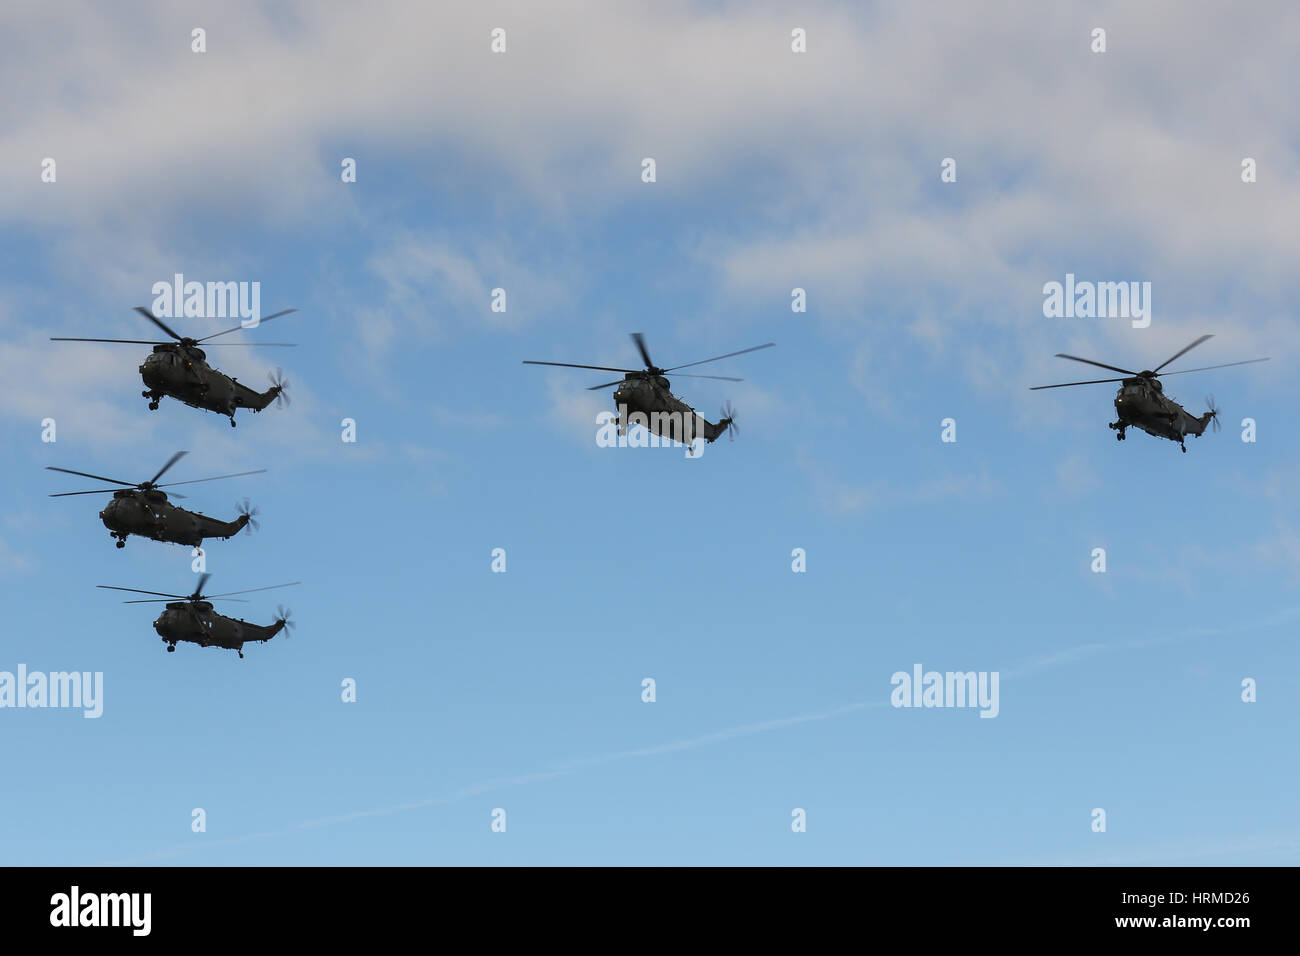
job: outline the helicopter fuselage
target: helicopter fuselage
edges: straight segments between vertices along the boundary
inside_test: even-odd
[[[1208,411],[1200,416],[1193,415],[1164,393],[1160,377],[1254,364],[1269,361],[1267,357],[1168,372],[1162,370],[1214,336],[1205,333],[1157,366],[1140,372],[1065,353],[1057,353],[1056,357],[1120,373],[1123,377],[1078,381],[1031,387],[1035,391],[1040,390],[1120,382],[1114,402],[1118,418],[1108,426],[1115,431],[1117,440],[1124,441],[1127,427],[1135,427],[1153,436],[1174,441],[1186,452],[1185,438],[1189,435],[1200,436],[1212,422],[1217,429],[1219,411],[1210,399]]]
[[[1160,380],[1139,376],[1124,380],[1114,400],[1118,420],[1110,426],[1119,432],[1118,437],[1123,439],[1125,427],[1136,427],[1151,435],[1182,443],[1186,435],[1200,436],[1213,418],[1212,411],[1198,417],[1189,413],[1178,403],[1164,394]]]
[[[672,392],[666,375],[678,369],[691,368],[772,347],[775,343],[768,343],[698,361],[664,368],[653,364],[643,334],[632,332],[631,337],[645,365],[641,370],[612,366],[581,365],[572,363],[524,360],[524,364],[578,368],[624,373],[623,379],[593,386],[591,390],[615,386],[613,397],[618,414],[613,420],[620,436],[625,436],[630,425],[640,425],[653,435],[688,446],[688,456],[695,453],[694,441],[699,437],[712,444],[722,433],[735,431],[734,413],[727,403],[718,424],[710,423]],[[744,380],[725,376],[680,373],[686,377],[739,381]]]
[[[196,346],[177,343],[155,345],[153,351],[138,368],[147,389],[142,395],[150,400],[149,407],[156,410],[160,396],[172,397],[192,407],[212,411],[230,417],[233,425],[235,411],[240,408],[250,408],[255,412],[265,409],[282,390],[277,384],[261,394],[208,365],[205,352]]]
[[[103,523],[122,546],[127,536],[135,535],[159,541],[198,547],[205,538],[229,538],[243,529],[249,520],[248,515],[240,515],[235,521],[225,522],[172,505],[164,492],[157,490],[124,489],[116,492],[99,515]]]
[[[279,634],[286,624],[282,620],[266,626],[254,624],[216,613],[209,601],[179,601],[168,603],[153,624],[155,630],[171,652],[178,642],[194,643],[202,647],[217,647],[239,651],[241,658],[243,645],[248,642],[265,642]]]
[[[695,437],[702,437],[710,443],[726,431],[725,424],[711,424],[683,401],[671,393],[669,381],[665,376],[645,373],[629,373],[613,392],[613,400],[620,413],[617,423],[620,434],[624,434],[629,424],[639,424],[660,437],[690,445]],[[628,420],[622,416],[625,408]]]

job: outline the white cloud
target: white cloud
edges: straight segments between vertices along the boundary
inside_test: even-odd
[[[247,1],[207,10],[209,53],[188,50],[192,13],[147,3],[124,31],[120,7],[9,5],[5,23],[9,47],[0,78],[23,87],[0,121],[0,155],[31,174],[0,181],[0,218],[86,231],[77,255],[132,286],[140,269],[158,271],[148,238],[164,226],[238,215],[268,224],[382,222],[390,211],[370,206],[365,183],[396,156],[498,185],[505,205],[522,191],[566,237],[573,220],[616,211],[634,196],[681,204],[723,188],[748,198],[759,219],[757,236],[708,226],[696,249],[733,296],[780,295],[803,283],[823,315],[856,324],[886,301],[925,348],[943,349],[946,328],[971,320],[1025,333],[1019,341],[978,343],[961,357],[969,377],[983,388],[1011,391],[1075,330],[1036,316],[1042,283],[1072,268],[1098,268],[1156,281],[1157,318],[1144,343],[1178,326],[1193,304],[1224,293],[1251,304],[1249,316],[1207,307],[1201,328],[1234,329],[1246,351],[1300,352],[1300,332],[1287,313],[1299,290],[1292,265],[1300,252],[1300,169],[1294,116],[1278,112],[1276,91],[1296,84],[1300,12],[1278,5],[1261,18],[1215,4],[1113,2],[1046,9],[1031,0],[1003,4],[997,17],[970,5],[859,7],[814,2],[800,9],[810,52],[789,52],[790,16],[777,4],[729,5],[723,13],[680,0],[608,4],[570,0],[534,7],[501,3],[419,8],[393,3],[313,3],[270,10]],[[529,303],[552,302],[566,287],[517,268],[518,255],[421,239],[384,250],[371,263],[387,277],[396,301],[436,292],[476,311],[495,284],[510,290],[511,310],[482,322],[525,322]],[[375,306],[360,333],[373,353],[393,346],[400,329]],[[1131,351],[1133,331],[1115,322],[1088,328],[1103,355]],[[1102,56],[1088,51],[1089,30],[1106,21],[1113,49]],[[36,164],[47,154],[61,159],[58,185],[40,184]],[[490,54],[487,30],[500,23],[508,28],[509,53]],[[1237,164],[1247,154],[1260,161],[1260,182],[1242,185]],[[339,183],[338,161],[347,154],[360,162],[356,186]],[[639,182],[640,159],[657,158],[661,180],[650,188]],[[939,160],[958,160],[958,184],[939,183]],[[1001,375],[983,375],[982,351],[996,354]]]

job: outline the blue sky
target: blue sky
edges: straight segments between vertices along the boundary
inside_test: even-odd
[[[11,783],[2,790],[4,862],[18,864],[1294,864],[1300,857],[1296,767],[1300,530],[1295,485],[1297,126],[1275,91],[1293,88],[1295,11],[1261,3],[1256,17],[1183,5],[1085,4],[929,15],[902,5],[699,5],[560,3],[547,13],[477,3],[415,14],[331,5],[128,6],[110,22],[91,5],[7,10],[0,74],[56,77],[7,102],[0,126],[0,428],[6,448],[0,567],[7,616],[0,669],[103,671],[105,713],[0,709]],[[302,580],[231,608],[257,622],[291,605],[295,634],[235,654],[183,645],[166,654],[147,606],[125,606],[96,583],[181,592],[193,584],[189,550],[133,539],[118,552],[97,520],[101,499],[45,496],[91,486],[45,465],[142,480],[182,448],[175,480],[266,467],[268,474],[187,488],[187,505],[226,519],[245,495],[261,506],[262,531],[208,547],[217,591]],[[301,309],[248,338],[301,343],[297,349],[213,349],[211,358],[252,384],[282,364],[294,405],[227,423],[169,400],[148,412],[136,369],[147,347],[48,343],[48,335],[141,337],[152,284],[179,272],[194,279],[261,281],[263,310]],[[713,420],[725,399],[738,406],[741,435],[688,462],[680,449],[598,449],[599,372],[523,367],[523,358],[624,366],[635,330],[665,367],[774,340],[778,347],[700,369],[745,383],[674,379],[674,390]],[[1270,363],[1170,379],[1168,389],[1198,414],[1212,393],[1226,427],[1178,447],[1140,434],[1115,442],[1109,385],[1031,394],[1027,386],[1083,378],[1056,351],[1149,368],[1204,332],[1216,333],[1182,368],[1270,355]],[[1154,321],[1044,318],[1042,286],[1069,273],[1097,281],[1151,281]],[[1000,711],[891,708],[890,677],[914,666],[1000,673]],[[792,28],[808,29],[808,54],[789,52]],[[1093,27],[1108,28],[1108,53],[1089,52]],[[507,28],[507,53],[488,52],[493,26]],[[358,182],[339,182],[342,157],[358,160]],[[209,52],[190,52],[192,27],[205,26]],[[1257,159],[1259,182],[1241,183],[1241,158]],[[790,312],[791,288],[807,289],[808,313]],[[958,159],[957,183],[938,180],[945,156]],[[45,156],[58,160],[58,182],[39,182]],[[657,158],[657,183],[640,181],[645,156]],[[40,441],[44,417],[58,421],[58,442]],[[492,549],[506,549],[507,573],[491,573]],[[507,312],[488,309],[495,287],[507,289]],[[791,832],[792,809],[807,810],[807,833]],[[357,421],[356,444],[340,441],[343,418]],[[187,319],[196,335],[231,324]]]

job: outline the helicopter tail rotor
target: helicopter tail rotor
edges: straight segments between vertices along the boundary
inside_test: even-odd
[[[288,639],[296,624],[292,619],[292,610],[283,605],[277,606],[277,615],[275,623],[281,625],[285,633],[285,638]]]
[[[284,377],[282,369],[278,367],[272,372],[268,372],[268,379],[272,385],[272,389],[277,407],[292,404],[288,394],[289,382]]]
[[[1221,424],[1218,417],[1221,410],[1215,403],[1213,395],[1207,397],[1206,402],[1208,410],[1205,415],[1207,422],[1211,424],[1216,433],[1221,430]]]
[[[257,517],[261,510],[256,506],[250,504],[249,498],[244,498],[242,502],[236,504],[236,510],[241,517],[246,519],[245,524],[245,530],[251,533],[260,530],[260,522]]]
[[[734,441],[735,436],[738,432],[738,426],[736,423],[736,414],[735,409],[731,402],[727,401],[723,405],[720,412],[721,417],[718,423],[718,428],[726,431],[730,441]]]

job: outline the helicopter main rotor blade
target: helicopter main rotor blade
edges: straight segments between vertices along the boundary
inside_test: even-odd
[[[167,345],[172,343],[153,341],[92,338],[70,337],[51,337],[50,341],[66,341],[89,342],[114,343],[156,345]]]
[[[1169,373],[1160,373],[1160,377],[1165,377],[1169,375],[1183,374],[1187,373],[1248,364],[1252,364],[1270,360],[1268,357],[1253,360],[1249,360],[1193,369],[1185,370]]]
[[[232,328],[197,339],[196,341],[201,342],[233,332],[242,329],[249,328],[241,324]],[[258,325],[279,317],[285,315],[298,311],[296,308],[291,308],[259,319]]]
[[[232,595],[256,592],[297,585],[302,582],[290,582],[288,583],[231,592],[225,592],[222,594],[205,596],[205,599],[226,597]]]
[[[762,345],[695,362],[688,363],[663,370],[666,374],[680,368],[691,367],[759,350],[769,347],[775,346],[775,343],[766,343]]]
[[[142,307],[134,307],[136,311],[147,318],[175,340],[180,341],[183,337],[177,334],[157,317],[149,310]]]
[[[599,390],[620,384],[627,379],[622,379],[607,383],[601,385],[590,387],[586,390]]]
[[[156,592],[145,590],[113,586],[97,585],[98,588],[149,594],[172,599],[179,599],[181,600],[188,599],[189,595],[181,595],[169,594],[162,592]]]
[[[638,349],[647,369],[656,367],[649,356],[643,334],[638,332],[630,334],[635,344]]]
[[[642,371],[637,369],[629,369],[568,363],[551,362],[527,360],[523,360],[523,364],[566,367],[600,370],[630,373]]]
[[[123,489],[117,488],[95,488],[84,492],[61,492],[58,494],[51,494],[50,498],[67,498],[76,494],[112,494],[118,492]]]
[[[106,477],[52,466],[47,466],[45,470],[51,470],[99,480],[128,487],[136,487],[136,484]]]
[[[170,601],[163,599],[141,599],[137,600],[130,600],[121,602],[125,604],[142,603],[170,603]],[[239,598],[220,598],[216,600],[221,600],[242,603],[250,603],[249,601]]]
[[[177,462],[181,458],[188,454],[188,451],[177,451],[151,480],[145,483],[151,485],[155,484],[159,478]]]
[[[1158,373],[1163,368],[1195,347],[1213,337],[1213,334],[1206,334],[1198,338],[1160,365],[1153,369],[1153,372]]]
[[[114,493],[120,490],[116,488],[108,488],[104,489],[99,489],[66,493],[49,494],[49,497],[55,497],[70,496],[88,494],[93,494]]]
[[[267,469],[260,469],[252,471],[217,476],[201,479],[196,479],[172,483],[167,483],[156,487],[164,488],[168,488],[186,484],[203,482],[207,481],[251,475],[261,473],[265,473]]]
[[[1135,376],[1139,373],[1087,359],[1057,352],[1055,357],[1063,358],[1095,366],[1122,373],[1128,376]]]
[[[674,378],[687,377],[702,379],[708,379],[721,380],[735,382],[740,382],[745,380],[742,378],[729,377],[721,376],[703,375],[688,373],[683,373],[679,375],[674,375]]]
[[[1121,378],[1115,378],[1116,379],[1095,380],[1057,384],[1053,385],[1030,387],[1030,390],[1039,390],[1090,384],[1121,382],[1126,380]]]
[[[297,347],[297,343],[286,343],[235,342],[231,343],[210,343],[204,346],[205,348],[218,347]]]
[[[201,575],[196,587],[189,600],[201,600],[203,588],[212,575],[210,572],[206,572]]]

